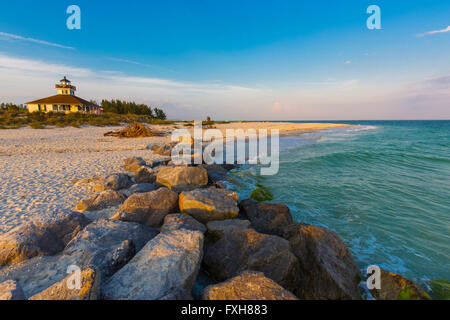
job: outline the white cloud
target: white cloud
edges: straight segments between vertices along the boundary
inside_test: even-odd
[[[68,46],[63,45],[42,40],[31,38],[25,37],[18,35],[2,32],[0,32],[0,37],[4,37],[4,38],[17,40],[22,41],[31,42],[43,45],[49,46],[66,49],[74,50],[75,48]]]
[[[20,103],[56,94],[53,85],[65,74],[78,88],[77,94],[86,99],[125,99],[163,108],[171,119],[189,120],[204,119],[208,116],[218,120],[296,120],[401,119],[450,119],[450,109],[447,104],[450,99],[450,75],[439,76],[410,83],[374,83],[369,85],[366,81],[327,79],[307,84],[307,82],[287,83],[283,88],[254,88],[221,83],[216,81],[202,82],[188,82],[166,79],[134,76],[114,71],[100,71],[37,60],[12,57],[0,52],[0,96],[2,101]]]
[[[239,102],[259,102],[261,96],[267,96],[260,89],[219,83],[218,81],[200,83],[176,81],[168,79],[133,76],[114,71],[100,71],[31,59],[12,57],[0,52],[0,96],[2,100],[20,103],[55,94],[53,86],[62,76],[66,75],[77,87],[77,94],[86,99],[120,99],[131,100],[152,105],[167,106],[167,114],[171,117],[177,119],[201,119],[205,118],[205,112],[212,116],[216,114],[216,119],[220,117],[226,117],[240,110]],[[23,91],[25,85],[27,89]]]
[[[71,67],[65,65],[50,63],[38,60],[25,59],[12,57],[0,53],[0,68],[11,70],[21,71],[27,73],[42,73],[46,74],[48,73],[62,75],[69,74],[73,76],[85,77],[90,76],[94,74],[91,70],[84,68]]]
[[[437,34],[450,32],[450,26],[447,27],[447,28],[440,30],[435,30],[423,33],[416,35],[419,37],[423,37],[425,36]]]
[[[347,60],[347,62],[346,60],[344,64],[346,65],[350,65],[352,62],[349,60]]]

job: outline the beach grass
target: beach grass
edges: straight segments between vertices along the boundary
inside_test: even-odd
[[[18,110],[20,111],[0,111],[0,129],[15,129],[27,126],[29,126],[34,129],[43,129],[47,127],[79,127],[84,125],[99,126],[116,126],[125,123],[134,123],[136,122],[159,125],[175,124],[175,121],[156,119],[151,116],[128,114],[103,113],[99,115],[86,113],[70,113],[68,114],[56,112],[51,112],[47,113],[41,112],[28,113],[27,111]]]

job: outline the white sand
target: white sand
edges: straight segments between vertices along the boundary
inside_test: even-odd
[[[150,144],[167,140],[169,138],[159,137],[132,139],[120,139],[112,137],[103,137],[104,132],[121,129],[119,127],[90,127],[79,129],[75,128],[47,129],[40,130],[27,128],[7,130],[0,130],[0,234],[6,232],[12,228],[38,214],[63,210],[71,210],[79,200],[90,194],[86,186],[73,186],[69,181],[79,178],[104,175],[123,171],[122,166],[124,158],[132,156],[140,156],[147,160],[152,158],[151,151],[145,149]]]
[[[73,179],[105,175],[123,171],[122,167],[123,159],[133,156],[140,156],[146,159],[159,158],[151,153],[146,147],[150,144],[169,141],[171,137],[156,137],[132,139],[122,139],[102,136],[107,131],[118,130],[122,127],[86,127],[78,128],[32,129],[28,128],[5,130],[0,130],[0,234],[1,234],[39,214],[63,210],[68,211],[72,210],[78,201],[90,194],[86,186],[75,186],[70,183]],[[258,122],[222,124],[215,126],[223,131],[228,128],[237,129],[245,129],[276,128],[280,130],[280,134],[305,132],[335,127],[341,127],[346,125],[320,124],[274,123]],[[169,127],[155,126],[159,130],[171,129]]]

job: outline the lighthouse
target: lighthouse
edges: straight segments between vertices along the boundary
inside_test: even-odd
[[[26,103],[28,107],[29,112],[60,112],[69,113],[74,112],[93,113],[97,114],[101,112],[100,106],[76,96],[75,93],[77,89],[65,75],[54,88],[58,91],[56,95]]]

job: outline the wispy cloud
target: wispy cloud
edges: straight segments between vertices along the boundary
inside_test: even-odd
[[[437,34],[450,32],[450,26],[447,27],[447,28],[439,30],[435,30],[419,34],[417,34],[417,37],[423,37],[425,36]]]
[[[70,75],[80,77],[87,77],[95,74],[90,69],[74,67],[58,64],[45,62],[45,61],[12,57],[5,55],[0,52],[0,69],[6,69],[28,73],[39,73],[61,75]]]
[[[274,89],[245,87],[213,81],[192,82],[152,77],[144,77],[110,71],[105,71],[33,59],[19,58],[0,52],[0,97],[5,101],[21,103],[54,94],[53,83],[66,74],[77,86],[81,97],[88,99],[125,99],[162,107],[171,119],[203,119],[208,115],[218,120],[303,119],[325,120],[330,119],[449,119],[450,115],[448,105],[450,98],[450,75],[443,75],[425,79],[408,85],[396,83],[381,83],[373,86],[357,79],[339,80],[331,78],[323,82],[297,83],[288,88],[284,87]],[[23,91],[24,83],[28,89]]]
[[[108,57],[107,59],[111,61],[119,62],[124,63],[136,65],[150,68],[163,70],[166,71],[175,72],[174,70],[154,65],[143,63],[137,61],[126,59],[120,58]]]
[[[42,40],[31,38],[13,34],[2,32],[0,32],[0,37],[17,40],[22,41],[31,42],[43,45],[49,46],[66,49],[74,50],[75,48],[68,46],[63,45]]]
[[[350,65],[352,62],[349,60],[347,60],[347,62],[346,60],[344,64],[346,65]]]

